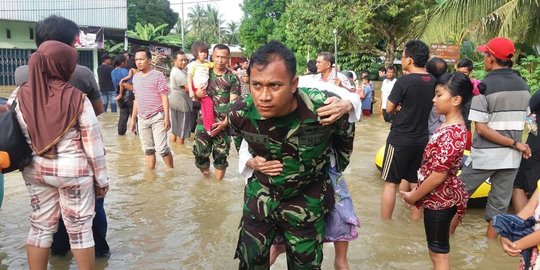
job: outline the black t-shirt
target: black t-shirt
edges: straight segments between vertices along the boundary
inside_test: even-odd
[[[102,96],[95,78],[94,74],[87,66],[77,65],[69,81],[70,85],[71,84],[82,92],[86,94],[89,100],[93,102],[97,100],[101,100]],[[17,86],[20,86],[28,81],[29,74],[28,65],[24,65],[19,67],[15,70],[15,82]]]
[[[112,79],[111,73],[114,69],[111,65],[101,64],[97,69],[100,91],[103,92],[110,92],[115,91],[115,88]]]
[[[536,113],[537,126],[540,126],[540,90],[537,90],[532,96],[529,102],[529,105],[531,112]],[[538,155],[540,152],[540,133],[537,133],[536,137],[534,134],[530,133],[529,132],[528,137],[526,143],[529,145],[533,153],[533,156]]]
[[[431,74],[418,74],[414,73],[403,76],[397,80],[388,98],[389,101],[396,105],[401,105],[401,110],[395,114],[392,122],[391,129],[387,142],[394,145],[423,145],[427,144],[429,135],[428,130],[428,119],[433,105],[432,100],[434,96],[434,92],[436,80]]]

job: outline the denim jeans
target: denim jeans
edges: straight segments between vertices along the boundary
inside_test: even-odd
[[[111,105],[111,112],[117,112],[116,106],[116,102],[114,98],[115,96],[115,91],[107,91],[105,92],[101,92],[103,103],[104,108],[104,112],[106,112],[109,104]]]
[[[504,214],[500,214],[493,217],[492,221],[492,225],[499,235],[508,239],[513,242],[518,240],[534,232],[533,227],[536,222],[535,218],[531,216],[526,220],[521,219],[518,215]],[[525,265],[525,269],[529,269],[530,264],[530,260],[532,252],[532,248],[527,248],[529,249],[522,250],[521,254]]]

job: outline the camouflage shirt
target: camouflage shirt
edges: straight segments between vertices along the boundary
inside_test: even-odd
[[[278,206],[281,201],[301,194],[316,200],[312,202],[316,204],[324,200],[324,196],[333,194],[328,173],[332,151],[336,154],[337,168],[340,172],[348,165],[354,138],[354,124],[349,124],[346,115],[328,127],[320,124],[315,110],[322,107],[327,96],[325,92],[314,89],[299,88],[295,95],[299,105],[295,111],[285,116],[267,119],[262,118],[256,109],[251,94],[245,99],[236,101],[229,112],[229,123],[234,133],[239,134],[249,143],[249,150],[252,155],[263,157],[267,160],[280,160],[284,166],[284,170],[279,176],[269,176],[257,171],[249,178],[245,190],[245,197],[244,212],[253,218],[262,219],[267,216]]]
[[[240,96],[241,88],[237,76],[228,70],[222,75],[216,75],[212,69],[210,69],[209,74],[209,78],[208,82],[207,91],[208,96],[212,99],[214,106],[215,121],[222,121],[226,116],[226,114],[230,105],[230,95],[233,94]],[[199,111],[199,116],[197,122],[198,124],[202,124],[202,118]]]

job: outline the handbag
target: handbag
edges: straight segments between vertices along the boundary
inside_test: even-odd
[[[2,169],[2,173],[8,173],[13,171],[22,169],[27,166],[32,162],[32,151],[23,134],[16,116],[16,113],[14,109],[17,105],[17,101],[14,101],[9,110],[0,113],[0,150],[8,153],[10,160],[10,165],[8,168]]]

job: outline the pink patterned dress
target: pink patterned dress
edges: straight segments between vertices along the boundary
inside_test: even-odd
[[[436,172],[447,173],[446,180],[435,189],[416,203],[416,207],[422,207],[433,210],[441,210],[457,206],[457,216],[459,220],[464,216],[468,197],[464,184],[457,174],[460,167],[467,138],[467,129],[465,124],[454,124],[446,126],[440,127],[431,138],[426,147],[424,152],[421,166],[418,172],[418,180],[417,189],[432,172]]]

